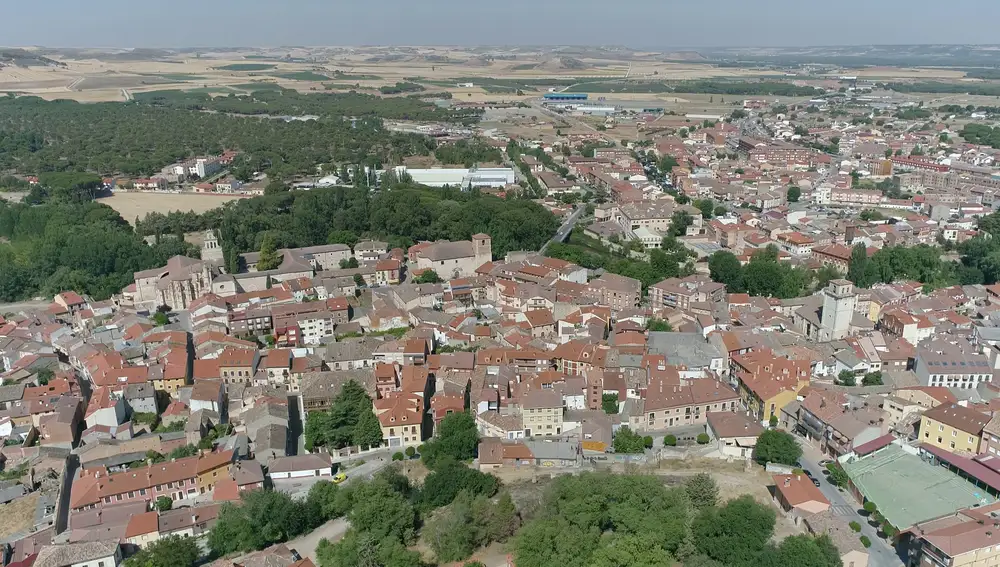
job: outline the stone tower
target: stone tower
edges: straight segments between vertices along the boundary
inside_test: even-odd
[[[850,324],[854,314],[857,298],[852,282],[840,279],[830,281],[829,285],[822,292],[823,300],[819,341],[826,341],[841,340],[849,336]]]
[[[492,261],[492,253],[491,238],[489,235],[480,233],[472,236],[473,252],[476,260],[477,268],[484,264]]]
[[[214,231],[210,229],[205,232],[201,250],[201,259],[206,261],[221,262],[223,261],[223,251],[218,241],[218,239]]]

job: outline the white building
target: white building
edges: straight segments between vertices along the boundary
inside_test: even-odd
[[[501,188],[516,182],[514,170],[509,168],[483,168],[461,169],[440,168],[422,169],[412,169],[405,166],[397,166],[394,170],[397,176],[407,175],[416,183],[433,187],[451,186],[466,189],[486,187]],[[379,171],[375,173],[380,177],[385,171]]]
[[[279,457],[273,460],[268,468],[268,475],[272,481],[276,480],[313,477],[327,477],[332,476],[332,467],[329,458],[317,453],[284,457]]]

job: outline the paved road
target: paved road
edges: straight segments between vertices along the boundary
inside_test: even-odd
[[[303,558],[307,557],[317,564],[316,549],[321,539],[326,539],[332,543],[339,541],[350,527],[350,523],[345,518],[338,518],[325,523],[311,532],[286,543],[288,548],[293,549]]]
[[[851,495],[845,492],[840,492],[834,485],[830,484],[822,473],[823,468],[817,463],[824,458],[818,449],[800,439],[799,443],[803,448],[803,455],[801,461],[803,468],[813,474],[815,478],[820,479],[820,489],[824,495],[831,503],[831,512],[836,516],[840,516],[845,522],[856,521],[862,526],[862,534],[868,536],[873,545],[869,548],[869,566],[874,567],[902,567],[904,564],[897,554],[895,549],[888,544],[877,534],[877,530],[869,525],[866,518],[857,513],[860,507]]]
[[[579,205],[574,212],[559,228],[553,238],[544,245],[540,251],[543,255],[549,244],[553,242],[563,242],[568,236],[577,222],[579,221],[586,209],[586,205]]]

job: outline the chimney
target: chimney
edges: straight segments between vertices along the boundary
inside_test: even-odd
[[[787,476],[784,480],[784,487],[786,487],[790,486],[790,478],[788,477]]]

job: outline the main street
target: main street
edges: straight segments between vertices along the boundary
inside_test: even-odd
[[[904,563],[897,554],[895,549],[879,536],[876,529],[869,525],[867,519],[858,513],[860,507],[849,494],[840,491],[837,487],[830,483],[827,476],[821,472],[825,469],[818,463],[825,458],[818,449],[801,439],[797,439],[804,450],[800,460],[803,470],[807,471],[820,481],[820,490],[829,501],[831,505],[830,512],[846,522],[855,521],[863,527],[860,534],[868,537],[872,544],[868,550],[869,556],[869,566],[874,567],[902,567]]]

